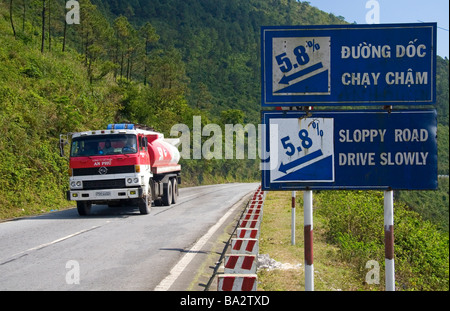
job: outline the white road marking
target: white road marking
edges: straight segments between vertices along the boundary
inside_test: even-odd
[[[167,291],[173,284],[196,255],[202,248],[211,237],[220,227],[227,219],[242,203],[243,198],[235,204],[222,216],[218,222],[209,229],[207,233],[200,238],[195,244],[180,260],[171,270],[168,276],[165,277],[154,289],[154,291]]]
[[[63,241],[73,237],[89,231],[94,230],[102,226],[93,226],[93,227],[79,231],[77,232],[63,237],[50,242],[46,243],[33,247],[21,252],[15,254],[11,256],[6,259],[3,259],[0,261],[0,265],[2,265],[9,262],[14,260],[30,252],[41,249],[46,247]]]

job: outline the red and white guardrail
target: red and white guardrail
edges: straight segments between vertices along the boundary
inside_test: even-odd
[[[218,291],[256,291],[257,279],[256,274],[251,274],[247,275],[243,274],[223,274],[218,276]]]
[[[229,251],[232,253],[225,256],[224,269],[224,274],[218,275],[218,291],[256,291],[257,280],[256,269],[256,260],[259,250],[259,232],[263,214],[263,209],[265,194],[260,185],[253,195],[242,215],[238,223],[236,230],[236,237],[231,239]]]

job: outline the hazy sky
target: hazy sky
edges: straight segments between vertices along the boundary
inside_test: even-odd
[[[448,0],[377,0],[380,7],[380,23],[408,23],[431,22],[437,22],[437,43],[438,47],[437,51],[437,55],[449,58],[449,5]],[[362,24],[366,24],[366,15],[369,10],[365,8],[368,0],[308,0],[312,6],[316,7],[323,11],[331,13],[337,16],[343,16],[347,22]]]

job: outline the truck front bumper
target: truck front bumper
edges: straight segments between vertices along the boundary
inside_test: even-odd
[[[67,191],[67,200],[72,201],[108,201],[113,200],[132,199],[139,198],[143,196],[143,191],[141,187],[134,188],[111,189],[97,190],[71,190]]]

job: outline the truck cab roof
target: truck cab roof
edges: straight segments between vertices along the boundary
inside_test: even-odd
[[[94,135],[117,134],[133,134],[135,135],[140,134],[148,136],[149,135],[153,136],[157,139],[164,139],[164,134],[156,132],[152,130],[142,129],[137,127],[133,124],[109,124],[106,130],[93,130],[80,132],[72,133],[72,138]]]

